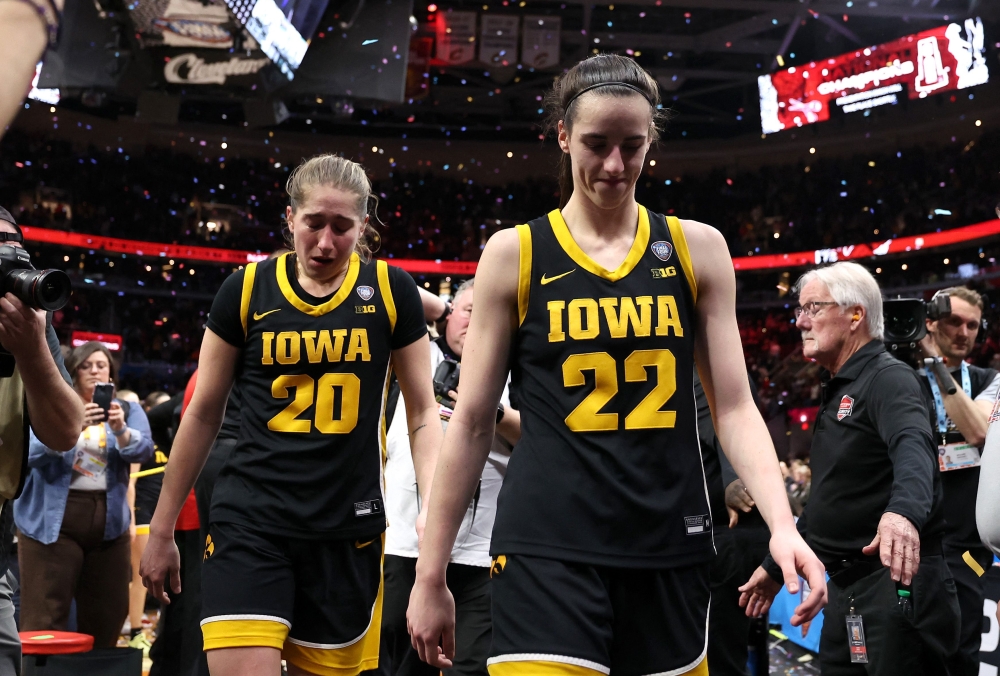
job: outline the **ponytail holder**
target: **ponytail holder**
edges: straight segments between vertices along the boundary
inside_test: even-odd
[[[571,98],[565,107],[566,111],[572,105],[574,101],[582,95],[594,89],[609,86],[618,86],[630,89],[640,94],[652,107],[655,104],[649,98],[646,92],[634,85],[629,83],[618,81],[611,81],[594,84],[584,88]]]

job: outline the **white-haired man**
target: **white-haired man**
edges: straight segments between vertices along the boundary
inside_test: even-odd
[[[911,674],[945,674],[944,659],[958,648],[959,609],[954,583],[942,555],[942,491],[937,466],[937,449],[920,384],[914,370],[889,355],[881,341],[883,328],[881,292],[873,276],[859,264],[843,262],[805,273],[796,286],[800,303],[795,312],[803,340],[803,354],[825,368],[822,401],[815,425],[811,454],[812,483],[810,500],[799,522],[799,529],[830,573],[829,597],[820,643],[820,662],[823,676]],[[767,609],[782,580],[769,558],[743,589],[742,603],[752,615]]]

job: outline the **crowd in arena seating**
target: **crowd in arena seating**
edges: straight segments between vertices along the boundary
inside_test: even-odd
[[[977,141],[934,148],[913,147],[846,158],[815,159],[805,163],[732,171],[721,168],[699,176],[669,176],[663,168],[651,168],[637,186],[638,201],[658,211],[709,223],[723,230],[734,256],[814,249],[944,229],[992,219],[1000,190],[1000,176],[991,170],[990,158],[1000,152],[1000,134],[986,133]],[[0,142],[0,199],[25,223],[101,235],[266,251],[280,243],[288,167],[263,160],[231,157],[205,158],[148,146],[139,158],[115,148],[75,150],[68,143],[11,132]],[[535,180],[500,186],[482,185],[456,175],[398,172],[375,182],[383,256],[476,260],[488,236],[497,229],[538,216],[557,205],[556,181]]]

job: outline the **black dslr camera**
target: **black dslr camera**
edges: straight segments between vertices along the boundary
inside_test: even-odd
[[[24,303],[32,308],[50,311],[61,309],[68,302],[71,292],[71,283],[67,274],[59,269],[35,270],[30,261],[30,256],[26,250],[4,243],[10,241],[22,241],[21,234],[5,233],[0,232],[0,271],[0,295],[11,293]],[[0,347],[0,378],[10,377],[13,373],[15,362],[13,355]]]
[[[461,366],[459,362],[448,359],[444,359],[438,366],[434,374],[433,383],[436,400],[441,404],[449,408],[454,409],[455,405],[455,401],[450,398],[449,391],[457,391],[459,383]]]

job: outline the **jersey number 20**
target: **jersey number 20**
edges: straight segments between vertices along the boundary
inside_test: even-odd
[[[276,399],[287,399],[290,395],[289,390],[295,388],[294,400],[268,422],[268,429],[279,432],[298,433],[310,433],[313,423],[319,432],[326,434],[347,434],[356,427],[358,420],[358,406],[360,391],[360,379],[353,373],[329,373],[321,376],[318,382],[308,375],[282,375],[272,382],[271,395]],[[334,420],[335,391],[339,388],[341,392],[340,418]],[[315,402],[314,421],[298,417]]]
[[[564,387],[577,387],[585,385],[584,371],[594,371],[595,389],[566,417],[565,421],[570,431],[579,432],[613,431],[618,429],[618,414],[599,412],[618,392],[617,366],[613,357],[605,352],[597,352],[570,355],[562,365]],[[660,411],[676,391],[676,359],[670,350],[635,350],[624,360],[625,382],[645,382],[647,378],[647,367],[656,367],[656,384],[652,390],[625,419],[624,429],[641,429],[674,428],[676,421],[676,411]]]

